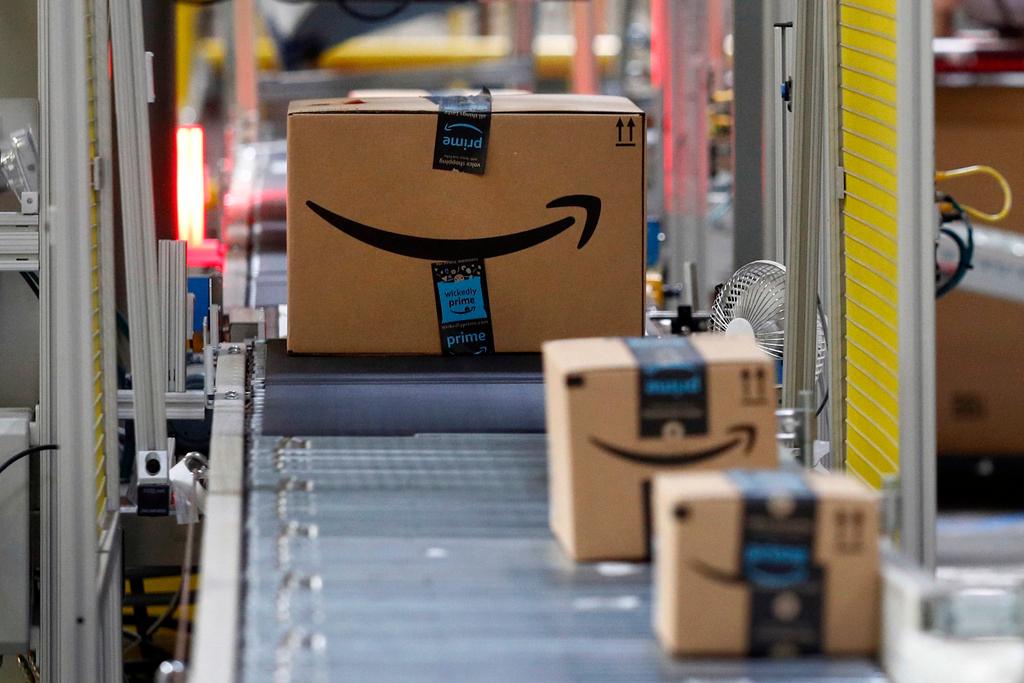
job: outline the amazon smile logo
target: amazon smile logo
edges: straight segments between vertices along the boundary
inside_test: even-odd
[[[483,130],[474,125],[466,123],[448,123],[444,125],[444,129],[447,133],[461,128],[473,131],[480,135],[483,135]]]
[[[744,443],[743,454],[748,456],[756,443],[756,428],[752,425],[737,425],[728,430],[729,434],[735,434],[735,437],[723,443],[706,449],[689,452],[680,452],[661,454],[638,452],[615,446],[593,436],[590,437],[590,442],[607,453],[621,459],[640,464],[654,466],[678,466],[691,464],[715,458]]]
[[[540,226],[509,234],[471,239],[449,239],[420,237],[367,225],[333,212],[312,201],[307,201],[306,205],[330,225],[351,237],[377,249],[408,257],[436,261],[452,261],[468,259],[489,259],[529,249],[555,237],[572,227],[576,222],[576,218],[570,215]],[[575,208],[584,209],[585,217],[577,249],[582,249],[592,237],[598,225],[601,211],[601,199],[595,196],[579,194],[560,197],[548,202],[547,209]]]

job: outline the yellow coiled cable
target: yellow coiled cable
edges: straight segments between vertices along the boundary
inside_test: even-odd
[[[964,212],[977,219],[988,222],[997,222],[1005,218],[1009,213],[1012,207],[1012,191],[1006,178],[998,171],[990,166],[980,165],[971,166],[944,171],[937,171],[935,175],[936,182],[938,182],[975,175],[987,175],[995,179],[1004,193],[1004,202],[1002,208],[995,214],[987,213],[961,202]]]

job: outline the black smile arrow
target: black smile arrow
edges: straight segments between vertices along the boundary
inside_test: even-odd
[[[533,247],[558,235],[574,225],[575,219],[572,215],[535,228],[511,234],[471,239],[449,239],[418,237],[371,227],[335,213],[310,200],[305,203],[314,212],[335,228],[364,243],[382,250],[401,255],[420,259],[452,261],[466,259],[487,259],[505,255]],[[582,249],[592,237],[597,227],[601,211],[601,199],[595,196],[579,194],[556,198],[547,204],[547,208],[582,208],[587,212],[577,248]]]
[[[747,583],[745,578],[741,575],[731,573],[714,567],[699,559],[695,559],[690,562],[692,568],[698,573],[709,579],[713,580],[720,583],[738,585]]]
[[[748,571],[741,574],[734,574],[715,567],[699,559],[695,559],[690,561],[690,566],[698,573],[707,578],[723,584],[740,585],[754,585],[767,588],[782,588],[804,580],[806,576],[806,571],[802,566],[788,563],[781,564],[761,563],[754,566]]]
[[[656,454],[636,452],[609,444],[593,436],[590,437],[591,443],[611,454],[628,461],[640,464],[658,466],[675,466],[695,463],[713,458],[731,450],[745,441],[744,454],[750,454],[756,440],[756,428],[752,425],[737,425],[728,430],[730,434],[739,434],[739,436],[719,445],[705,450],[685,453]]]

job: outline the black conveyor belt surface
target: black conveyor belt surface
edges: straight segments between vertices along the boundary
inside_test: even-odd
[[[269,435],[303,435],[307,436],[410,435],[422,433],[542,433],[544,429],[543,385],[540,358],[534,354],[508,354],[467,357],[394,356],[289,356],[282,340],[267,341],[266,394],[262,433]]]

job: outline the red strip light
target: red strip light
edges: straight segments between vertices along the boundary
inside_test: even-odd
[[[202,247],[205,237],[205,177],[204,154],[204,132],[202,127],[193,125],[178,126],[176,137],[177,163],[176,197],[177,201],[177,239],[187,241],[189,247]]]

